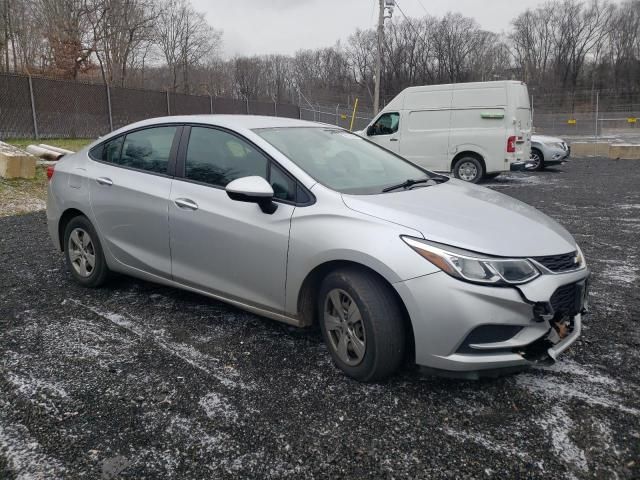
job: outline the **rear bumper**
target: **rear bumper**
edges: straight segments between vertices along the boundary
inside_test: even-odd
[[[562,336],[558,335],[552,324],[555,320],[543,319],[536,310],[541,303],[549,302],[554,292],[561,286],[582,281],[589,275],[587,269],[581,271],[558,275],[545,275],[519,289],[481,286],[460,281],[442,272],[398,283],[394,285],[403,300],[411,318],[415,342],[416,364],[440,371],[457,372],[477,372],[526,367],[542,361],[553,361],[567,349],[581,335],[581,314],[566,319],[568,325]]]

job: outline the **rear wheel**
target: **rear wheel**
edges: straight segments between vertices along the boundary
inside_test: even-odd
[[[402,310],[396,297],[385,282],[371,273],[355,268],[349,268],[330,273],[324,280],[321,287],[318,302],[322,335],[335,365],[352,378],[365,382],[374,382],[392,375],[399,367],[404,359],[407,342]]]
[[[454,166],[453,171],[455,177],[461,180],[472,183],[478,183],[483,177],[485,173],[484,168],[481,161],[474,157],[466,156],[457,160]]]
[[[105,283],[109,275],[109,271],[98,236],[90,221],[85,216],[77,216],[69,221],[64,233],[65,257],[67,265],[72,275],[77,282],[83,286],[91,288],[98,287]]]
[[[541,151],[535,148],[531,150],[530,160],[527,165],[527,169],[533,171],[542,171],[544,168],[544,157]]]

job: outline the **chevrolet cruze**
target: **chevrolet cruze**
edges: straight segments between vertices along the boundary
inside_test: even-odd
[[[432,173],[360,137],[333,126],[290,119],[249,116],[188,116],[159,118],[136,123],[105,136],[51,168],[47,212],[49,230],[55,246],[64,252],[71,276],[85,287],[99,287],[115,272],[197,292],[269,318],[302,327],[318,324],[335,366],[359,381],[377,381],[393,373],[407,360],[435,371],[472,375],[503,372],[554,359],[579,337],[587,294],[588,267],[578,245],[563,227],[534,208],[497,192]]]

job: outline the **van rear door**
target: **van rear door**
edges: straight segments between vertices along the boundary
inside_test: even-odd
[[[519,84],[513,84],[509,85],[510,104],[514,110],[513,113],[515,120],[513,135],[517,136],[516,151],[512,161],[525,161],[529,159],[531,148],[532,116],[528,91],[526,84],[523,83]]]

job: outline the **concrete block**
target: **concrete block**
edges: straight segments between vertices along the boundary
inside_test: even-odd
[[[611,144],[609,151],[609,158],[614,159],[619,159],[640,160],[640,145],[636,144]]]
[[[571,156],[575,157],[598,156],[609,157],[610,144],[603,142],[575,142],[571,144]]]
[[[29,179],[35,177],[36,169],[36,157],[33,156],[13,146],[0,142],[0,177],[7,178],[25,178]]]

